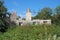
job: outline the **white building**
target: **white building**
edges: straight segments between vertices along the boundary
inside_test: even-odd
[[[44,20],[38,19],[36,19],[32,20],[32,12],[31,14],[29,7],[26,13],[26,17],[25,20],[22,20],[22,18],[18,20],[16,20],[16,24],[18,25],[22,25],[31,24],[36,24],[34,25],[39,24],[49,24],[50,26],[51,22],[51,19]],[[14,14],[15,18],[13,20],[13,15],[12,17],[13,22],[16,17],[16,14],[15,16],[16,13]]]
[[[32,15],[29,8],[28,9],[26,13],[26,21],[30,22],[32,19]]]

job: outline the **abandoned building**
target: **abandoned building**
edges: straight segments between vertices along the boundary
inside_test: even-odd
[[[13,12],[10,17],[10,20],[14,22],[18,25],[22,25],[31,24],[37,25],[38,24],[49,24],[50,26],[51,22],[51,19],[44,20],[40,19],[36,19],[32,20],[32,12],[31,14],[29,7],[28,10],[27,9],[25,20],[24,20],[21,18],[20,17],[17,21],[16,16],[16,11]]]

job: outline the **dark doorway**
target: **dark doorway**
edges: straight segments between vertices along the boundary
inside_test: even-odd
[[[22,22],[19,22],[19,26],[21,26]]]
[[[33,25],[37,24],[35,23],[37,22],[33,22]]]

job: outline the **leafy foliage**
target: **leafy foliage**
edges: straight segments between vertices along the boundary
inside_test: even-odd
[[[52,20],[54,24],[58,24],[59,26],[60,22],[60,6],[57,6],[55,9],[55,13],[52,17]]]
[[[52,11],[52,9],[48,7],[44,8],[40,11],[38,13],[35,17],[37,20],[37,18],[40,19],[51,19]]]
[[[57,34],[57,35],[60,35],[60,31],[59,30],[60,30],[60,27],[56,25],[26,25],[26,26],[22,26],[22,27],[20,26],[20,27],[18,26],[16,28],[13,28],[13,29],[8,29],[8,31],[3,34],[0,33],[0,40],[45,40],[45,39],[48,39],[50,37],[51,38],[51,40],[53,40],[53,35]],[[51,36],[51,37],[50,37]]]
[[[57,6],[55,9],[56,14],[60,14],[60,6]]]
[[[6,17],[7,13],[7,8],[2,4],[5,2],[0,1],[0,30],[1,32],[5,32],[7,28],[7,23],[8,25],[7,20],[7,15]]]

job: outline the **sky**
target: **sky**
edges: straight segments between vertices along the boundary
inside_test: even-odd
[[[38,14],[33,12],[37,12],[45,7],[49,7],[53,9],[57,7],[55,6],[59,6],[60,4],[60,0],[3,0],[5,1],[4,4],[8,10],[8,12],[9,12],[13,13],[11,12],[16,11],[18,16],[25,17],[26,12],[29,7],[32,12],[32,16],[36,16],[34,15]]]

